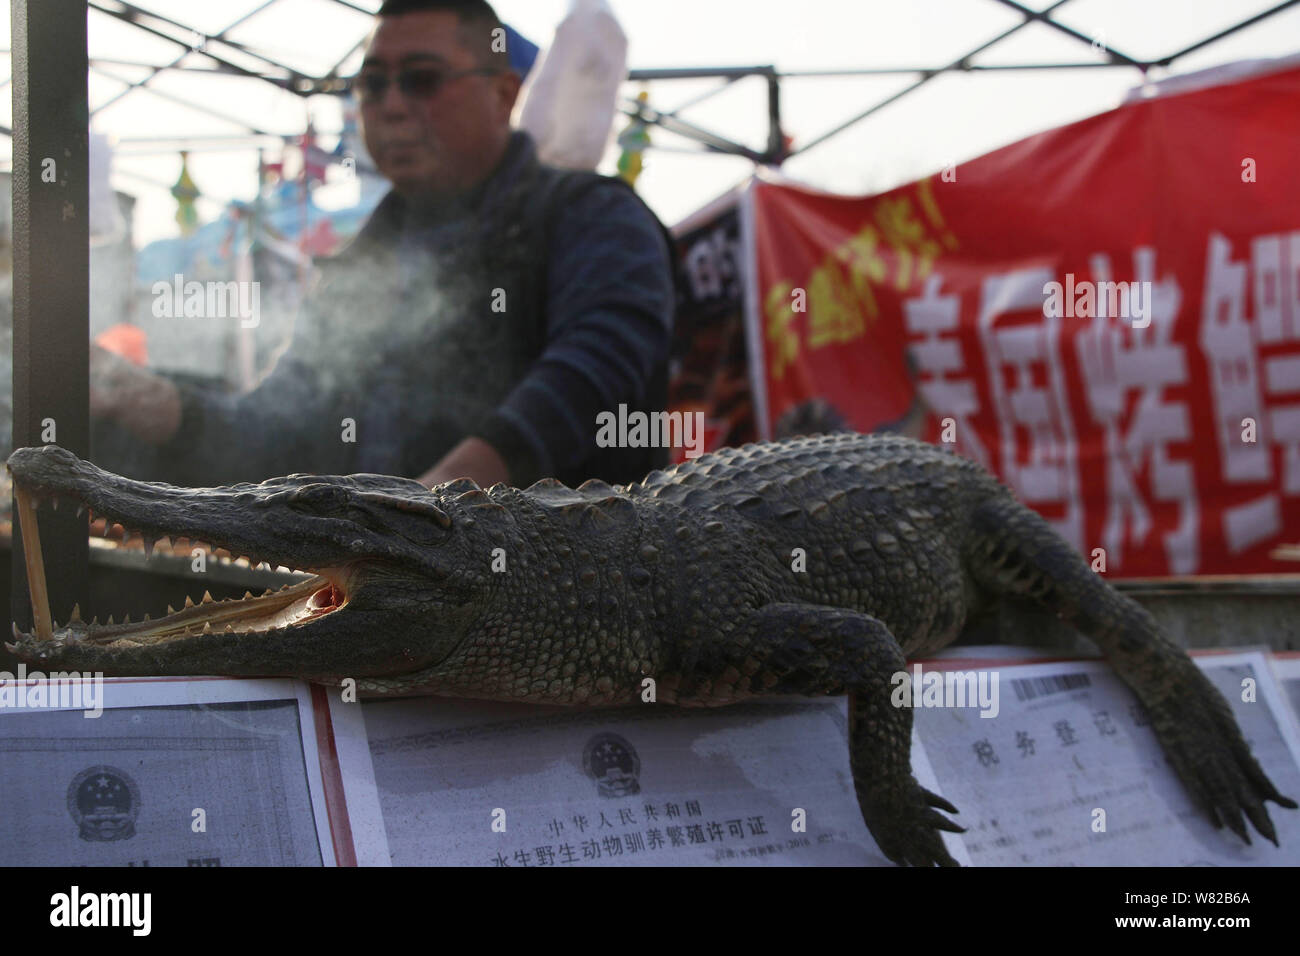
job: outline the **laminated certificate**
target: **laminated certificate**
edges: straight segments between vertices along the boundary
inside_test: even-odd
[[[59,707],[57,693],[32,706],[32,688],[17,681],[17,689],[28,693],[23,706],[0,706],[0,789],[11,820],[19,822],[0,846],[0,865],[89,866],[333,866],[335,857],[326,817],[316,731],[308,685],[290,680],[128,679],[101,680],[97,715],[84,707]]]

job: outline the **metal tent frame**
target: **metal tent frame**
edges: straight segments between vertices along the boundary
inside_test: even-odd
[[[1139,59],[1079,31],[1052,16],[1075,0],[1059,0],[1037,11],[1016,0],[971,0],[980,4],[996,4],[1020,14],[1021,21],[944,65],[836,70],[782,71],[771,65],[630,70],[628,81],[644,83],[680,80],[721,79],[719,86],[672,109],[663,111],[627,98],[619,103],[620,112],[698,143],[703,151],[741,156],[761,165],[778,165],[790,157],[806,153],[947,73],[1013,72],[1074,69],[1135,69],[1145,78],[1152,68],[1168,68],[1180,59],[1300,4],[1300,0],[1286,0],[1184,47],[1152,59]],[[86,7],[151,36],[180,46],[184,51],[165,64],[97,57],[88,59],[88,69],[118,79],[106,71],[115,66],[145,68],[151,72],[143,79],[125,83],[127,87],[92,110],[92,117],[138,89],[245,129],[247,137],[285,138],[197,101],[157,89],[150,84],[157,76],[174,71],[257,79],[301,97],[347,94],[351,83],[341,72],[365,41],[362,35],[342,58],[321,75],[309,75],[230,37],[231,32],[285,0],[264,0],[214,33],[206,34],[185,23],[145,9],[127,0],[85,0]],[[868,76],[916,76],[915,81],[903,89],[873,103],[794,149],[787,149],[781,121],[780,94],[783,80]],[[682,113],[749,77],[761,77],[767,86],[769,131],[765,149],[758,151],[682,118]],[[1102,55],[1105,59],[1069,62],[984,65],[973,63],[974,58],[1032,24],[1042,24]],[[375,11],[352,0],[320,0],[371,17]],[[195,53],[209,61],[203,68],[188,62]],[[150,143],[158,138],[123,138],[124,143]],[[56,9],[82,0],[55,0],[49,5]],[[0,125],[0,135],[12,135],[12,130]]]

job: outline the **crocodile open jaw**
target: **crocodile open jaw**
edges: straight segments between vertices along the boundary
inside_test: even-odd
[[[171,534],[156,534],[157,528],[141,530],[128,525],[124,516],[94,509],[86,499],[68,488],[28,487],[15,476],[16,516],[20,522],[34,626],[32,635],[22,634],[14,624],[14,635],[19,641],[30,637],[49,643],[86,642],[97,645],[126,647],[160,643],[213,632],[254,633],[296,626],[334,612],[346,604],[350,573],[346,567],[302,568],[315,576],[256,597],[247,591],[242,599],[215,601],[206,590],[198,602],[188,597],[179,611],[169,605],[164,615],[132,623],[127,615],[118,624],[111,615],[104,623],[82,620],[77,607],[62,627],[52,620],[37,518],[38,506],[48,500],[57,509],[61,500],[74,499],[79,516],[88,511],[90,521],[102,515],[106,532],[119,524],[124,530],[124,539],[135,533],[142,534],[146,555],[152,552],[156,540],[171,539]],[[207,545],[231,550],[232,556],[238,557],[231,543],[211,539]],[[258,566],[263,562],[249,555],[250,566]]]

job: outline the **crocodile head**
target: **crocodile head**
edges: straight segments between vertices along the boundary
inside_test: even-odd
[[[335,680],[345,677],[398,676],[433,666],[449,655],[483,611],[491,582],[488,547],[475,548],[465,498],[486,495],[466,479],[428,490],[413,480],[374,475],[332,476],[293,475],[257,483],[195,489],[131,480],[102,470],[55,445],[15,450],[7,463],[15,484],[37,626],[29,634],[15,630],[16,643],[9,648],[22,659],[45,666],[122,675],[253,675]],[[207,597],[200,572],[195,574],[195,591],[204,593],[203,601],[136,623],[50,622],[36,527],[36,506],[49,500],[56,506],[82,508],[143,537],[148,551],[159,538],[181,537],[260,562],[312,573],[306,581],[242,600],[214,601]]]

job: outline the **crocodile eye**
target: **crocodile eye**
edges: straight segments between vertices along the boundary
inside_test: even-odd
[[[299,511],[320,513],[344,510],[351,504],[352,496],[350,491],[337,485],[322,483],[315,483],[299,487],[288,496],[287,503]]]

